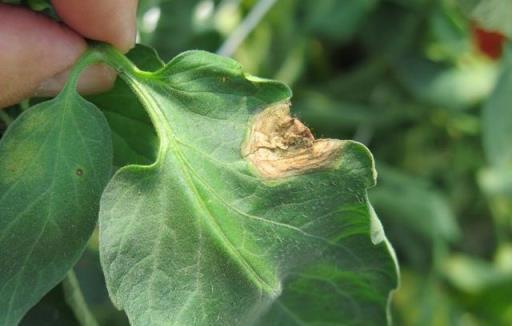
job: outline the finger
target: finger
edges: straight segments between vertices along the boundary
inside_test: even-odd
[[[116,78],[116,74],[114,70],[105,64],[96,64],[87,67],[81,74],[78,83],[77,88],[80,94],[84,95],[97,93],[111,88]],[[68,78],[69,70],[66,70],[42,82],[32,95],[40,97],[47,97],[56,95],[64,86]]]
[[[82,38],[68,28],[58,24],[43,16],[18,7],[0,4],[0,57],[0,108],[14,104],[29,96],[54,96],[61,90],[67,79],[69,68],[86,49],[86,43]],[[104,65],[95,65],[87,68],[80,77],[78,84],[78,91],[83,94],[95,93],[109,89],[115,80],[115,72]]]
[[[58,24],[43,16],[22,8],[8,5],[0,4],[0,107],[4,107],[18,102],[24,98],[30,96],[39,85],[44,80],[62,71],[71,66],[86,48],[86,43],[82,38],[72,31]]]
[[[109,43],[113,45],[124,52],[128,51],[135,44],[136,30],[136,18],[137,0],[51,0],[60,18],[69,26],[75,30],[80,34],[88,38]]]

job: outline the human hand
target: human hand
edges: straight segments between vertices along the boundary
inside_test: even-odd
[[[0,4],[0,108],[14,104],[29,96],[51,96],[58,93],[67,79],[67,71],[87,48],[85,38],[106,42],[125,52],[135,44],[137,0],[52,0],[53,5],[63,23],[56,22],[42,15],[21,7],[4,4]],[[83,73],[78,84],[78,90],[82,93],[92,93],[110,89],[115,79],[115,72],[103,65],[94,65],[87,68]]]

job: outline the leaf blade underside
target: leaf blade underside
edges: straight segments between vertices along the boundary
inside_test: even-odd
[[[386,309],[390,290],[397,286],[396,264],[380,227],[374,220],[365,189],[374,185],[375,174],[372,159],[367,149],[355,142],[340,142],[341,149],[336,166],[308,171],[300,175],[266,181],[241,154],[241,147],[247,136],[251,120],[256,114],[277,103],[286,103],[292,94],[284,84],[245,75],[235,61],[199,51],[191,51],[176,57],[164,68],[152,74],[128,69],[122,75],[147,109],[160,139],[158,159],[149,166],[132,165],[119,169],[102,196],[100,215],[101,259],[110,295],[116,305],[125,310],[134,325],[261,325],[370,324],[381,325],[386,322]]]
[[[110,133],[105,119],[96,107],[79,96],[74,89],[69,87],[53,100],[38,104],[20,116],[9,129],[0,142],[0,259],[1,263],[0,278],[0,325],[16,325],[24,314],[52,288],[65,277],[66,273],[79,258],[95,226],[101,193],[110,176],[111,166],[111,146]]]

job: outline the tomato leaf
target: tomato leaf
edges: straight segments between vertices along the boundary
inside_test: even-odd
[[[134,163],[141,164],[147,164],[154,161],[158,145],[158,140],[155,132],[149,117],[136,96],[124,81],[118,78],[115,83],[114,87],[109,91],[105,93],[88,97],[87,99],[101,109],[107,120],[111,129],[112,135],[114,159],[114,167],[121,167],[125,165]],[[138,45],[127,54],[127,58],[133,58],[134,62],[142,69],[157,70],[163,67],[163,63],[153,49],[140,45]]]
[[[98,109],[77,94],[71,81],[60,95],[52,100],[38,104],[21,115],[10,127],[0,142],[0,262],[0,325],[13,325],[19,322],[22,316],[52,288],[60,282],[79,258],[95,226],[101,193],[110,176],[112,160],[110,133],[106,120]]]
[[[235,61],[200,51],[187,52],[176,57],[168,65],[154,73],[141,71],[112,50],[106,50],[107,61],[115,66],[139,98],[150,116],[159,137],[160,145],[156,161],[150,165],[129,165],[118,171],[103,194],[100,212],[100,254],[109,292],[114,303],[125,311],[133,325],[217,325],[376,324],[385,325],[389,294],[397,285],[396,262],[380,225],[367,199],[366,189],[375,183],[374,163],[368,150],[356,141],[314,140],[308,128],[288,115],[289,89],[283,84],[246,75]]]

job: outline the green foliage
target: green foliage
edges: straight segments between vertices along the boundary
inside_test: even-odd
[[[31,306],[38,302],[42,296],[63,279],[67,272],[77,261],[82,253],[95,225],[100,196],[110,177],[111,167],[111,150],[110,131],[102,114],[91,104],[79,96],[75,89],[76,79],[70,81],[62,93],[54,99],[35,106],[18,117],[0,141],[0,247],[1,272],[0,277],[0,325],[16,325]]]
[[[214,3],[218,4],[221,1],[179,0],[168,1],[156,0],[144,0],[140,2],[139,9],[141,13],[139,17],[139,24],[141,36],[141,40],[143,44],[151,44],[164,59],[168,60],[181,52],[199,47],[206,50],[214,51],[217,45],[221,40],[220,32],[216,30],[215,25],[224,24],[226,23],[220,19],[214,20],[209,11],[213,9]],[[229,0],[224,11],[227,13],[225,19],[234,19],[229,16]],[[218,10],[220,15],[223,15],[222,8]]]
[[[66,301],[65,296],[63,283],[61,283],[48,293],[43,298],[37,305],[32,308],[25,318],[21,321],[19,325],[26,326],[60,326],[77,325],[78,322],[72,310]]]
[[[509,47],[502,66],[501,73],[498,83],[483,109],[482,115],[483,143],[488,165],[480,174],[480,183],[489,198],[497,225],[501,229],[498,235],[506,239],[512,232],[512,150],[510,146],[510,130],[512,130],[512,114],[510,108],[510,104],[512,99],[510,90],[512,83],[512,58]]]
[[[303,15],[304,19],[302,23],[305,29],[322,37],[336,42],[348,40],[355,34],[367,17],[369,12],[376,7],[377,0],[346,1],[328,0],[317,2],[302,0],[297,7],[299,11]]]
[[[512,94],[509,87],[512,83],[512,53],[509,53],[503,65],[501,75],[496,88],[487,102],[483,110],[483,138],[485,151],[490,164],[497,167],[512,167],[512,149],[509,145],[510,141],[510,130],[512,130],[512,112],[508,109],[509,105],[512,101]]]
[[[152,118],[160,139],[160,147],[156,161],[149,166],[131,165],[120,169],[104,192],[100,217],[100,246],[108,288],[114,303],[125,310],[133,325],[162,324],[226,325],[254,323],[269,308],[261,323],[293,324],[297,320],[307,323],[385,323],[388,291],[396,286],[395,266],[377,220],[373,221],[365,190],[374,183],[372,159],[361,145],[347,142],[343,147],[338,169],[270,182],[261,180],[240,153],[251,117],[272,104],[287,101],[291,94],[285,85],[244,75],[236,62],[203,52],[186,52],[155,73],[140,73],[123,61],[123,77],[135,92]],[[318,293],[305,292],[318,287]]]
[[[395,325],[508,325],[512,323],[510,298],[512,274],[512,173],[510,145],[511,60],[509,43],[501,59],[488,59],[473,28],[492,29],[510,37],[510,0],[412,0],[325,1],[277,0],[231,56],[241,64],[202,52],[179,53],[192,49],[215,51],[234,35],[263,0],[141,0],[138,15],[140,41],[155,48],[165,61],[179,55],[166,66],[150,48],[139,46],[126,55],[132,63],[105,49],[95,52],[121,72],[113,90],[86,98],[105,115],[112,136],[114,176],[101,202],[100,228],[94,231],[84,256],[74,268],[83,293],[68,306],[69,278],[55,287],[23,318],[22,325],[75,325],[86,304],[99,325],[128,325],[126,313],[133,324],[245,325],[248,320],[260,325],[383,325],[389,290],[396,285],[395,265],[386,241],[373,244],[383,233],[367,198],[372,202],[396,251],[401,268],[400,288],[393,294],[390,304]],[[293,111],[320,138],[356,139],[370,148],[377,161],[377,187],[368,188],[375,183],[372,162],[362,144],[346,141],[337,165],[278,180],[262,180],[257,168],[240,154],[251,123],[264,108],[287,101],[291,96],[286,85],[252,75],[279,80],[294,88]],[[17,117],[39,98],[0,111],[0,135],[10,124],[13,131],[31,110]],[[103,271],[113,302],[124,311],[113,308],[103,280]],[[25,6],[46,1],[14,1]],[[7,242],[10,249],[25,242]],[[0,263],[0,280],[7,265]],[[100,250],[104,270],[99,263]]]
[[[158,140],[152,124],[149,117],[136,96],[127,85],[119,78],[112,89],[105,93],[93,96],[89,96],[87,99],[101,109],[107,120],[111,129],[114,155],[114,167],[119,168],[132,163],[143,164],[148,164],[155,161],[158,144]],[[162,68],[164,64],[152,49],[138,44],[128,55],[141,69],[154,71]]]
[[[0,180],[5,183],[0,210],[4,226],[2,289],[3,325],[14,324],[50,289],[61,280],[80,255],[93,228],[100,194],[109,177],[112,157],[109,128],[96,107],[79,96],[74,88],[80,72],[87,64],[103,61],[113,66],[128,86],[118,83],[111,92],[90,98],[105,111],[114,134],[115,164],[122,165],[102,195],[99,227],[101,259],[108,289],[114,304],[125,310],[132,324],[192,324],[196,325],[328,323],[341,324],[382,324],[387,322],[390,291],[397,286],[397,265],[380,223],[367,199],[367,189],[376,183],[373,159],[365,147],[357,142],[327,140],[316,148],[309,130],[294,119],[274,121],[273,106],[286,107],[292,93],[285,84],[246,75],[234,60],[199,51],[182,53],[164,67],[151,49],[138,47],[129,55],[142,66],[155,72],[142,71],[113,49],[100,45],[84,55],[71,74],[69,83],[58,97],[33,107],[19,117],[4,136],[0,145],[3,168]],[[77,320],[84,325],[97,324],[79,292],[77,280],[71,275],[63,283],[65,299]],[[260,144],[263,135],[275,146],[270,155],[279,155],[276,164],[284,164],[283,171],[267,180],[258,164],[275,164],[249,160],[253,152],[244,153],[243,144],[256,142],[254,151],[268,152],[270,145]],[[261,130],[256,129],[256,119],[264,113],[268,115]],[[155,153],[156,140],[152,125],[156,130],[159,147]],[[331,148],[321,149],[327,142]],[[251,129],[256,133],[248,139]],[[327,156],[317,156],[324,150]]]
[[[375,188],[371,193],[371,198],[372,202],[377,209],[391,219],[395,219],[395,223],[389,231],[398,230],[400,225],[406,224],[415,234],[427,239],[441,239],[448,242],[454,242],[459,236],[459,230],[452,212],[446,199],[440,192],[423,180],[405,174],[385,166],[379,165],[379,187]]]

